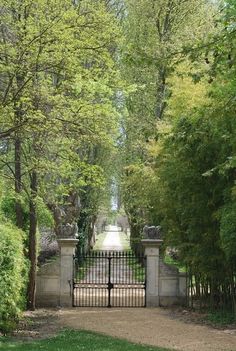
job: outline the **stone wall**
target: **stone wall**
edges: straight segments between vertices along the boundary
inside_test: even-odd
[[[182,305],[186,305],[187,288],[186,273],[179,272],[179,271],[175,266],[164,263],[160,257],[159,264],[159,302],[160,306]]]
[[[78,240],[73,238],[58,239],[60,251],[59,256],[53,261],[46,263],[40,267],[37,273],[36,286],[36,307],[54,307],[58,306],[65,307],[72,307],[73,299],[73,257]],[[176,305],[177,304],[182,305],[186,304],[186,285],[186,274],[179,272],[176,267],[165,263],[159,255],[159,249],[163,241],[162,239],[155,239],[143,239],[142,242],[145,248],[145,253],[147,257],[147,274],[146,297],[147,307],[166,306]]]
[[[187,289],[187,283],[186,274],[181,272],[174,266],[164,263],[162,257],[160,257],[160,248],[163,242],[161,235],[160,227],[150,227],[144,226],[144,239],[142,239],[142,243],[145,249],[145,254],[147,258],[147,273],[146,296],[147,307],[167,306],[176,305],[186,305]]]
[[[55,260],[45,264],[40,267],[37,273],[36,284],[36,307],[54,307],[58,306],[63,307],[72,307],[73,299],[73,258],[78,240],[73,238],[66,238],[64,239],[58,239],[59,249],[60,247],[60,252],[59,256]]]
[[[36,286],[36,307],[55,307],[60,305],[60,293],[59,295],[60,287],[60,260],[58,256],[55,260],[44,264],[40,267],[37,273]]]

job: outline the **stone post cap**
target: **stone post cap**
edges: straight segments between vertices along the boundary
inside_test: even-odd
[[[141,242],[144,247],[160,247],[163,242],[163,240],[161,239],[142,239]]]
[[[63,239],[59,239],[57,240],[60,247],[65,247],[63,246],[70,247],[75,247],[79,241],[78,239],[70,238],[65,238]]]

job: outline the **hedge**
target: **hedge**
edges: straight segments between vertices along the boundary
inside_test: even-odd
[[[0,224],[0,330],[5,333],[15,327],[25,303],[25,290],[27,279],[27,262],[24,255],[24,233],[12,225],[4,223],[5,224]]]

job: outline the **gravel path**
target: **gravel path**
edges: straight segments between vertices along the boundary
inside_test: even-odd
[[[103,243],[102,250],[111,250],[122,251],[123,249],[123,247],[120,240],[120,235],[117,227],[115,226],[110,226],[106,236]]]
[[[190,323],[185,323],[179,320],[173,319],[168,315],[168,312],[160,308],[151,309],[147,308],[119,309],[95,309],[76,308],[74,309],[61,310],[59,314],[59,325],[66,327],[94,331],[117,337],[126,339],[133,342],[169,348],[173,350],[190,351],[236,351],[236,330],[218,330],[205,326],[197,325]]]

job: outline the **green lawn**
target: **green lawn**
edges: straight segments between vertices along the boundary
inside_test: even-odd
[[[118,233],[120,234],[120,240],[123,247],[123,249],[124,251],[129,250],[130,250],[130,244],[128,236],[123,232]]]
[[[95,250],[102,250],[103,243],[107,234],[107,232],[103,232],[99,234],[96,237],[96,242],[94,247],[92,248]]]
[[[23,342],[25,343],[6,341],[8,340],[2,341],[1,340],[5,338],[0,338],[0,348],[1,351],[68,351],[163,351],[167,351],[167,349],[142,345],[130,343],[124,340],[121,340],[106,336],[90,332],[84,331],[76,331],[68,330],[61,333],[57,336],[53,338],[29,343]]]
[[[145,280],[145,268],[139,261],[138,263],[138,259],[134,258],[133,259],[133,255],[132,257],[129,261],[128,259],[128,264],[130,268],[133,273],[133,277],[134,276],[136,281],[139,282],[144,282]]]

